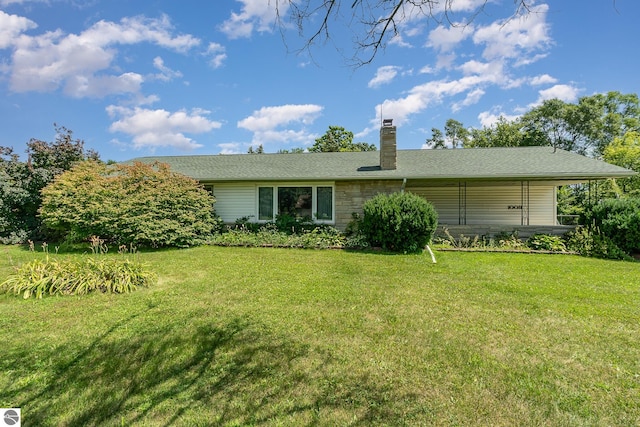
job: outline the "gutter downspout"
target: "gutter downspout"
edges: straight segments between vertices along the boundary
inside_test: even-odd
[[[407,178],[403,178],[403,181],[401,187],[401,193],[404,193],[405,191],[406,184],[407,182]]]

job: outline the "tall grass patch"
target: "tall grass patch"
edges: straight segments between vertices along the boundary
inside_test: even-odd
[[[147,287],[156,281],[156,276],[147,270],[143,264],[124,257],[116,258],[99,255],[94,251],[102,246],[103,241],[98,241],[100,246],[92,246],[93,256],[86,255],[79,258],[63,258],[51,256],[47,253],[44,259],[34,259],[14,268],[14,272],[4,281],[0,285],[0,292],[22,295],[26,299],[31,297],[40,298],[46,295],[85,295],[92,292],[111,293],[130,293],[140,287]]]

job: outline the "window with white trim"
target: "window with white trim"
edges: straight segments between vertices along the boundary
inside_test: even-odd
[[[257,216],[259,221],[273,221],[277,215],[289,215],[300,218],[310,218],[318,222],[334,223],[334,191],[333,186],[325,185],[282,185],[280,186],[258,186],[258,214]]]

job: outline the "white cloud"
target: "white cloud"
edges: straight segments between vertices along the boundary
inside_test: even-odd
[[[275,2],[260,0],[236,0],[242,4],[242,11],[239,13],[232,12],[230,17],[220,26],[220,30],[231,39],[246,38],[250,37],[254,31],[263,32],[268,32],[273,30],[278,14]],[[278,2],[278,6],[280,15],[285,16],[288,10],[288,6],[287,2]]]
[[[225,47],[217,43],[211,43],[209,45],[206,54],[207,56],[211,56],[209,63],[212,68],[216,69],[222,66],[227,57],[226,51]]]
[[[250,116],[238,122],[238,127],[246,129],[254,132],[271,130],[279,126],[286,125],[294,122],[298,122],[304,124],[312,124],[323,110],[322,106],[310,104],[303,104],[301,105],[288,105],[268,107],[264,107],[256,111]]]
[[[368,87],[373,88],[381,86],[381,85],[390,83],[397,75],[401,68],[397,66],[383,66],[379,67],[374,78],[369,81]]]
[[[452,53],[448,54],[444,54],[438,55],[436,63],[436,69],[440,70],[443,69],[448,69],[446,70],[453,68],[454,64],[455,61],[457,57],[455,53]]]
[[[485,93],[483,89],[478,88],[469,92],[463,101],[452,104],[452,112],[457,112],[463,108],[472,105],[477,104]]]
[[[474,44],[484,45],[483,58],[490,60],[501,58],[517,58],[524,57],[534,51],[546,48],[551,42],[548,32],[549,27],[546,21],[546,14],[548,10],[548,5],[542,4],[532,7],[530,12],[524,16],[514,17],[505,21],[496,21],[489,25],[478,28],[473,37]]]
[[[110,117],[118,119],[112,123],[109,129],[112,133],[119,132],[131,135],[134,148],[174,147],[185,150],[189,150],[203,146],[192,139],[184,135],[185,133],[202,134],[221,127],[221,122],[212,121],[207,118],[208,111],[200,109],[194,109],[189,112],[182,110],[172,113],[162,109],[130,108],[121,106],[109,105],[106,110]]]
[[[250,116],[238,122],[238,127],[249,130],[254,133],[252,144],[264,144],[272,142],[310,144],[317,136],[308,132],[305,126],[313,123],[320,115],[323,109],[322,105],[304,104],[302,105],[288,105],[268,107],[264,107],[256,111]],[[298,130],[288,129],[277,129],[283,126],[301,126],[302,128]]]
[[[516,115],[512,115],[506,114],[498,110],[499,111],[487,111],[483,112],[478,115],[478,119],[480,123],[483,127],[490,127],[497,123],[501,117],[502,118],[508,121],[514,121],[521,116]]]
[[[67,80],[63,91],[68,95],[77,98],[89,97],[94,98],[100,98],[107,95],[133,93],[139,92],[144,77],[136,73],[125,73],[118,76],[108,75],[86,77],[81,75],[70,76]]]
[[[454,47],[467,38],[473,35],[474,28],[473,25],[466,25],[462,23],[456,23],[448,27],[440,26],[430,32],[426,46],[431,47],[442,52],[446,52],[451,51]]]
[[[58,30],[31,37],[24,35],[15,40],[12,61],[10,65],[10,88],[17,92],[40,91],[52,91],[64,86],[65,93],[75,97],[88,96],[103,96],[114,93],[138,92],[143,81],[137,73],[127,72],[117,75],[111,75],[117,53],[116,46],[147,42],[175,51],[184,52],[200,43],[199,39],[189,35],[172,36],[172,27],[168,18],[164,16],[159,19],[150,19],[142,17],[124,18],[118,23],[101,21],[79,34],[65,34]],[[156,67],[164,65],[156,63]]]
[[[0,49],[5,49],[15,44],[18,36],[27,30],[37,28],[37,24],[29,19],[15,15],[8,14],[1,10],[0,11]]]
[[[436,71],[430,66],[426,65],[427,66],[423,66],[419,71],[419,74],[432,74]]]
[[[529,105],[529,107],[533,107],[537,106],[541,104],[546,100],[554,99],[558,99],[562,101],[571,103],[577,101],[580,90],[574,86],[563,84],[558,84],[546,89],[539,91],[539,97],[536,102]]]
[[[547,74],[543,74],[543,75],[536,76],[530,79],[530,84],[533,86],[544,85],[549,84],[553,84],[557,82],[557,79]]]
[[[241,149],[242,145],[241,143],[222,143],[217,145],[221,149],[220,154],[239,154],[243,153],[242,148]]]
[[[164,64],[164,60],[160,57],[156,57],[153,61],[154,68],[158,69],[161,73],[154,75],[155,78],[162,81],[169,81],[173,79],[182,77],[182,72],[173,70]]]
[[[501,61],[485,62],[481,62],[474,60],[470,60],[472,61],[468,61],[461,66],[459,68],[464,75],[472,75],[476,74],[485,75],[504,75],[503,67],[504,65]]]

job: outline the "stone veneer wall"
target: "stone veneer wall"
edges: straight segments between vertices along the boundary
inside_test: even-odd
[[[335,184],[335,200],[336,228],[340,230],[344,231],[347,225],[352,219],[352,213],[356,212],[362,215],[363,211],[363,204],[368,200],[380,193],[388,194],[400,191],[402,187],[402,180],[378,180],[374,181],[337,181]]]

